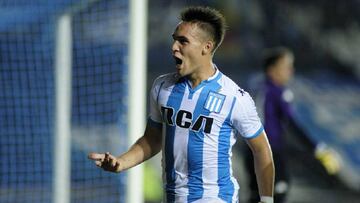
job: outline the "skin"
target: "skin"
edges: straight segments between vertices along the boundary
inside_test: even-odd
[[[160,152],[162,145],[162,130],[157,129],[152,127],[148,125],[145,131],[143,136],[137,140],[127,152],[117,157],[113,156],[109,152],[105,153],[89,153],[88,158],[94,161],[97,166],[107,171],[114,172],[120,172],[126,170],[143,162]]]
[[[181,59],[182,63],[176,66],[177,73],[181,76],[188,78],[194,88],[203,81],[214,75],[215,71],[212,61],[214,47],[214,43],[209,36],[194,23],[188,22],[180,22],[174,32],[173,37],[174,41],[172,47],[172,52],[173,56]],[[120,172],[130,168],[139,164],[159,153],[162,147],[162,133],[161,129],[154,128],[148,125],[143,136],[125,153],[117,157],[110,154],[109,152],[105,153],[89,153],[88,158],[94,161],[97,166],[107,171],[114,172]],[[273,192],[274,170],[272,155],[265,132],[263,132],[257,137],[247,141],[249,146],[253,152],[255,163],[255,168],[259,185],[260,195],[267,196],[272,196]]]
[[[174,41],[172,47],[172,52],[173,56],[178,58],[182,60],[182,64],[176,65],[176,69],[180,76],[184,76],[188,78],[192,83],[192,87],[194,88],[199,85],[201,81],[205,80],[215,74],[215,70],[212,64],[212,51],[214,48],[214,42],[208,37],[204,31],[199,28],[196,23],[186,22],[180,22],[173,34]]]
[[[254,158],[254,164],[255,170],[258,186],[260,196],[268,196],[272,197],[273,195],[274,182],[275,172],[271,150],[266,134],[264,130],[260,135],[254,138],[247,140],[247,143],[251,150]]]
[[[294,58],[293,56],[289,54],[286,54],[280,58],[276,61],[276,63],[269,67],[267,74],[270,79],[276,84],[280,86],[284,86],[288,84],[288,82],[292,79],[294,72],[294,65],[293,67],[294,62]]]

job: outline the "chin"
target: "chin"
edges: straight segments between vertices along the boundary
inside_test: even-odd
[[[177,72],[179,76],[183,77],[187,75],[186,74],[178,70]]]
[[[181,77],[185,76],[185,74],[183,70],[184,69],[178,68],[177,67],[176,71]]]

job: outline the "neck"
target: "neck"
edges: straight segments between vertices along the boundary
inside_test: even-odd
[[[200,70],[188,76],[188,78],[192,84],[192,88],[194,88],[199,85],[202,81],[206,80],[213,76],[215,74],[216,70],[212,62],[213,61],[209,61],[208,63],[201,65],[202,66],[197,69]]]
[[[281,81],[276,78],[268,77],[269,80],[275,85],[281,87],[285,86],[287,84],[285,84]]]

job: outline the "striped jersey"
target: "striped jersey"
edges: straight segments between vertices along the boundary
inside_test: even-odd
[[[216,69],[216,73],[209,79],[202,82],[193,89],[190,81],[184,77],[179,77],[177,73],[171,73],[158,77],[154,82],[150,95],[150,109],[149,124],[162,128],[163,138],[162,160],[164,189],[164,202],[175,202],[218,203],[222,202],[231,203],[238,202],[238,193],[239,185],[233,176],[231,158],[232,154],[231,150],[239,134],[245,138],[253,138],[260,134],[263,129],[252,98],[229,78]]]

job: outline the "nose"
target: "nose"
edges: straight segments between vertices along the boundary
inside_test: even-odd
[[[179,46],[177,41],[175,39],[172,45],[172,53],[174,53],[178,51],[179,51]]]

